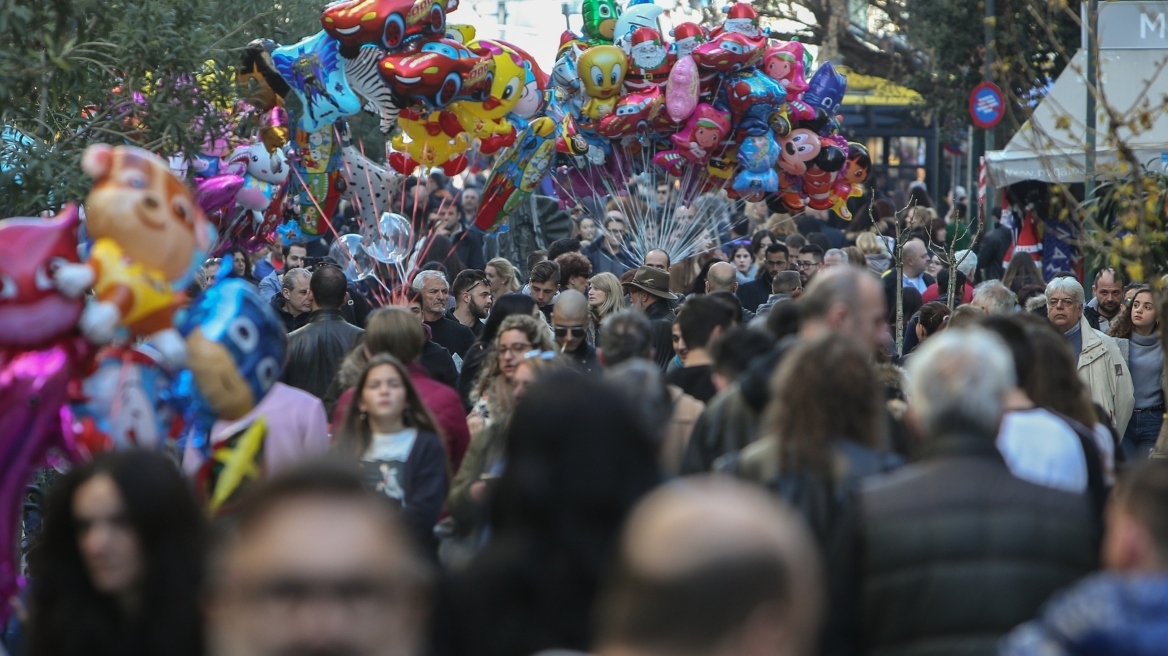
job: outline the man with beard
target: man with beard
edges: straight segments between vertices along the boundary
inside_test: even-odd
[[[428,270],[418,273],[411,287],[420,294],[422,314],[425,325],[430,327],[432,340],[449,351],[455,358],[456,367],[460,369],[462,358],[476,339],[469,328],[457,321],[446,316],[449,288],[445,275],[440,272]]]
[[[744,308],[754,311],[768,300],[772,292],[772,282],[777,272],[788,270],[790,257],[788,247],[782,243],[774,243],[766,248],[763,266],[759,268],[756,280],[740,285],[736,293]]]
[[[1123,298],[1123,279],[1114,269],[1108,268],[1100,271],[1096,274],[1092,289],[1094,298],[1084,307],[1084,315],[1091,327],[1105,333],[1109,332],[1111,326],[1118,316]]]
[[[294,268],[283,274],[281,294],[272,298],[271,304],[281,318],[287,333],[303,326],[307,321],[309,314],[312,310],[312,295],[310,289],[311,274],[306,268]]]
[[[456,276],[452,288],[456,302],[456,306],[447,316],[470,328],[476,339],[481,337],[485,320],[489,313],[493,303],[493,299],[485,273],[477,269],[468,269],[461,272]]]

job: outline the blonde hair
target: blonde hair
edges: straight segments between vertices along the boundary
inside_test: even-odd
[[[624,295],[620,280],[614,274],[605,272],[594,275],[590,280],[590,285],[604,292],[606,297],[603,303],[597,308],[591,310],[594,323],[598,326],[607,316],[625,309]]]
[[[513,293],[519,291],[520,286],[514,265],[509,260],[499,257],[489,261],[486,265],[495,269],[498,275],[506,281],[504,287],[507,293]]]
[[[502,374],[502,368],[498,351],[498,343],[504,333],[513,330],[522,331],[531,343],[533,350],[544,351],[555,351],[556,345],[551,336],[546,323],[530,315],[518,314],[506,317],[500,325],[495,340],[490,346],[485,358],[481,374],[473,389],[471,398],[476,400],[486,395],[488,408],[491,414],[505,416],[509,415],[513,404],[512,390]]]
[[[856,241],[856,245],[864,255],[873,255],[888,254],[889,250],[881,237],[874,232],[865,232],[858,235]]]

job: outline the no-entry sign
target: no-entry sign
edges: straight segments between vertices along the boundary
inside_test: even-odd
[[[994,127],[1003,119],[1005,107],[1002,91],[994,84],[990,82],[983,82],[975,87],[970,95],[969,108],[971,119],[976,126],[983,129],[989,129]]]

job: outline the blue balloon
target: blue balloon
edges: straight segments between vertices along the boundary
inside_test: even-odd
[[[779,183],[778,174],[774,167],[780,155],[780,146],[769,129],[764,135],[744,137],[737,152],[737,158],[742,170],[736,175],[732,186],[734,190],[744,194],[759,192],[772,194],[778,190]]]
[[[807,105],[824,109],[829,115],[833,115],[837,112],[846,92],[847,84],[847,78],[836,70],[830,62],[826,62],[818,68],[808,83],[810,88],[803,93],[803,100]]]
[[[780,110],[786,99],[786,91],[778,82],[756,69],[750,69],[727,75],[719,89],[714,103],[716,108],[730,112],[735,132],[744,132],[751,136],[760,136],[770,131],[769,122],[770,116]]]
[[[300,120],[300,126],[305,132],[313,133],[342,117],[358,113],[361,108],[361,102],[351,88],[346,78],[339,42],[322,31],[295,44],[277,48],[270,54],[274,67],[299,98],[303,111]]]

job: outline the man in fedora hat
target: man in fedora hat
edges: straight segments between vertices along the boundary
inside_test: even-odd
[[[671,327],[676,318],[668,302],[677,298],[670,290],[670,276],[668,272],[649,266],[643,266],[638,268],[632,280],[624,284],[625,290],[629,293],[631,306],[644,312],[651,322],[656,361],[664,372],[675,355],[672,343]]]

